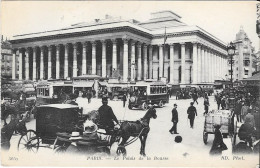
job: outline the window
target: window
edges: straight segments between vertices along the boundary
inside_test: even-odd
[[[179,74],[179,83],[181,83],[181,65],[178,70]]]
[[[250,62],[250,60],[244,60],[244,66],[249,66]]]

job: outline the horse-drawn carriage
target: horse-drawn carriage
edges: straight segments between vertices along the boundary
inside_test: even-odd
[[[73,144],[77,151],[85,151],[82,153],[103,153],[110,154],[110,150],[113,143],[122,139],[117,150],[117,154],[121,154],[126,155],[125,147],[140,137],[141,143],[141,150],[140,154],[145,155],[145,143],[149,130],[150,130],[149,125],[150,118],[157,118],[155,109],[148,110],[143,118],[137,121],[126,121],[122,122],[119,130],[113,130],[110,132],[103,132],[100,130],[107,129],[99,124],[99,112],[94,110],[88,114],[82,114],[82,110],[77,106],[69,104],[50,104],[48,105],[44,105],[37,107],[36,126],[36,131],[32,130],[29,130],[20,137],[18,144],[18,149],[19,151],[23,150],[37,152],[40,147],[47,147],[52,149],[56,152],[69,152]],[[92,136],[86,132],[85,125],[86,122],[93,122],[101,129],[97,130],[97,136]],[[131,135],[134,139],[129,139]],[[76,135],[76,139],[73,139],[73,137]]]
[[[18,144],[18,150],[21,151],[25,150],[28,151],[37,152],[40,147],[45,147],[53,149],[56,152],[63,152],[67,150],[73,142],[71,138],[74,135],[73,132],[78,132],[80,138],[77,139],[77,145],[80,149],[84,148],[88,151],[90,151],[89,148],[94,149],[94,152],[105,152],[109,153],[109,143],[96,139],[94,143],[92,138],[86,138],[86,136],[83,136],[83,123],[86,117],[82,113],[82,109],[75,105],[67,104],[50,104],[48,105],[44,105],[37,107],[36,126],[36,131],[32,130],[29,130],[24,134],[20,137]]]
[[[237,123],[238,122],[234,121],[234,115],[233,111],[227,110],[211,110],[205,117],[204,127],[203,134],[203,141],[206,145],[208,141],[208,134],[214,134],[215,130],[214,126],[217,125],[221,125],[221,126],[220,130],[224,138],[230,137],[232,140],[233,144],[235,144],[237,131]]]

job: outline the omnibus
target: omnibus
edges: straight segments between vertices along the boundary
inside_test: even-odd
[[[155,104],[159,106],[159,107],[163,107],[164,104],[169,102],[169,96],[167,93],[167,85],[164,83],[160,81],[155,81],[157,82],[142,82],[138,83],[133,86],[130,86],[130,95],[128,108],[131,109],[134,107],[136,108],[140,108],[144,110],[146,110],[148,106],[148,104],[152,104],[153,106]]]
[[[65,94],[69,95],[73,93],[73,86],[72,82],[68,81],[48,82],[50,81],[42,81],[38,83],[36,88],[37,96],[37,103],[42,104],[49,104],[58,103],[60,100],[60,96],[61,92],[65,93]]]

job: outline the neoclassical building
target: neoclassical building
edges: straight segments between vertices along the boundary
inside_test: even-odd
[[[216,78],[224,78],[227,71],[227,59],[226,44],[201,28],[197,26],[189,26],[182,22],[180,16],[170,11],[161,11],[159,12],[151,13],[151,17],[148,21],[140,22],[136,20],[124,20],[120,18],[116,18],[106,15],[105,19],[96,19],[92,22],[75,24],[70,27],[62,29],[14,36],[11,41],[13,54],[14,64],[19,61],[18,75],[20,79],[30,79],[34,80],[45,79],[58,79],[70,77],[74,77],[86,74],[98,75],[104,77],[111,77],[112,72],[116,70],[120,74],[122,81],[137,81],[149,79],[157,79],[166,78],[170,84],[183,85],[212,84]],[[16,69],[13,69],[13,80],[15,77]]]

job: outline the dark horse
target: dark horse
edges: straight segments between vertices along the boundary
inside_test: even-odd
[[[141,144],[140,154],[144,156],[146,156],[145,151],[146,140],[149,132],[150,130],[149,124],[151,118],[157,119],[156,111],[153,107],[149,109],[144,116],[144,117],[137,121],[124,121],[120,126],[119,134],[122,139],[122,140],[117,150],[117,154],[123,153],[121,154],[126,155],[126,153],[125,146],[131,143],[129,142],[126,141],[131,137],[129,136],[135,137],[139,137]]]
[[[23,134],[27,132],[27,129],[25,123],[25,119],[24,119],[21,121],[18,120],[18,119],[14,119],[12,120],[6,125],[1,129],[1,148],[5,150],[9,150],[10,148],[10,140],[14,132],[15,131],[16,131],[20,134]]]
[[[117,131],[115,130],[114,132],[115,134],[111,136],[121,137],[122,139],[121,143],[119,145],[117,150],[117,154],[123,153],[121,154],[126,155],[126,153],[125,146],[134,141],[132,140],[131,140],[128,142],[127,143],[128,139],[132,136],[133,137],[139,138],[141,142],[141,147],[140,154],[144,156],[146,155],[145,152],[145,146],[147,137],[150,130],[149,124],[151,118],[157,119],[156,111],[153,107],[149,109],[144,116],[144,117],[137,121],[125,121],[120,125],[120,129]],[[90,119],[99,126],[99,115],[98,111],[94,111],[96,110],[89,112],[87,116]],[[120,138],[110,138],[116,141]]]

